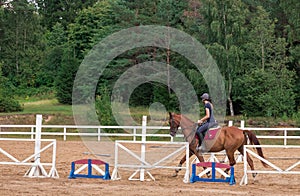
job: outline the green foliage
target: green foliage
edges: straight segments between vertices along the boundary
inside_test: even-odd
[[[111,12],[111,5],[110,1],[100,1],[90,7],[79,12],[78,16],[76,17],[75,22],[69,25],[69,38],[75,50],[75,54],[78,59],[82,60],[89,50],[102,39],[107,36],[113,32],[112,27],[115,23],[113,16]]]
[[[72,104],[72,97],[73,85],[77,71],[79,64],[77,59],[72,56],[72,51],[68,50],[66,52],[65,50],[62,59],[62,63],[58,71],[57,77],[55,78],[55,82],[56,96],[59,102],[63,104]]]
[[[275,24],[269,17],[268,13],[263,8],[259,6],[250,21],[250,27],[248,37],[248,42],[246,45],[245,52],[249,55],[247,62],[248,70],[246,70],[247,75],[242,76],[236,83],[239,88],[235,89],[236,100],[242,100],[242,107],[248,115],[261,116],[281,117],[285,114],[290,115],[294,112],[295,100],[295,96],[294,89],[295,85],[294,81],[295,77],[294,72],[287,69],[288,58],[285,53],[287,45],[284,38],[276,38],[274,34],[275,30]]]
[[[73,83],[78,66],[93,46],[109,35],[122,29],[142,25],[164,25],[179,29],[191,35],[205,45],[215,59],[224,78],[228,100],[235,110],[239,108],[243,109],[243,115],[253,115],[279,117],[283,115],[288,118],[299,108],[300,98],[300,80],[299,11],[300,3],[296,0],[285,1],[233,0],[210,0],[192,1],[170,0],[100,0],[73,1],[51,0],[36,0],[37,6],[30,1],[24,0],[10,1],[12,8],[0,7],[0,55],[5,81],[0,94],[1,99],[11,99],[14,95],[23,96],[29,95],[46,96],[53,96],[54,90],[60,103],[71,104]],[[109,94],[118,78],[129,68],[137,64],[149,61],[156,61],[170,64],[180,71],[189,79],[198,95],[209,90],[200,72],[186,59],[173,51],[152,47],[132,49],[120,55],[109,64],[100,77],[96,91],[99,100],[103,101],[103,88]],[[136,88],[130,98],[130,106],[148,106],[155,102],[163,103],[169,110],[178,110],[178,101],[176,95],[165,86],[157,83],[146,83]],[[82,87],[82,91],[87,91],[86,87]],[[81,99],[86,101],[89,95]],[[219,98],[214,97],[215,101]]]
[[[11,98],[8,98],[2,95],[0,95],[0,112],[11,112],[22,111],[23,109],[19,103],[19,102]]]
[[[18,1],[11,1],[13,9],[4,9],[3,15],[3,20],[1,20],[1,26],[3,26],[0,42],[1,48],[0,52],[1,60],[3,60],[3,73],[15,86],[32,87],[36,85],[35,80],[37,71],[39,70],[41,63],[41,58],[43,57],[44,43],[43,36],[44,30],[39,23],[39,16],[35,11],[35,7],[26,0],[22,0]]]
[[[150,105],[153,100],[153,95],[152,90],[153,92],[153,87],[151,83],[146,83],[141,85],[135,89],[134,90],[130,97],[129,102],[130,106],[146,106]]]
[[[54,85],[55,80],[62,63],[63,54],[64,52],[62,47],[58,46],[50,49],[48,53],[47,52],[46,57],[44,60],[44,64],[40,71],[38,73],[36,83],[40,86],[53,87]]]
[[[291,81],[287,81],[286,78],[280,77],[272,70],[268,71],[263,71],[260,69],[256,69],[258,70],[254,70],[242,79],[237,81],[237,85],[240,90],[235,93],[240,95],[237,99],[241,100],[243,104],[242,105],[244,112],[248,116],[254,116],[277,117],[281,117],[285,114],[291,115],[293,112],[295,102],[294,101],[294,94],[292,90],[289,86]],[[285,74],[291,74],[290,72]]]
[[[2,65],[0,62],[0,112],[11,112],[20,111],[23,109],[19,103],[19,102],[14,99],[13,96],[13,86],[8,79],[3,76],[2,73]]]
[[[298,112],[293,114],[292,119],[296,122],[295,126],[298,127],[300,126],[300,111],[298,111]]]
[[[48,28],[50,29],[51,28],[58,22],[62,23],[63,26],[66,27],[75,20],[76,17],[78,12],[82,9],[93,5],[97,0],[72,1],[57,0],[38,0],[34,1],[36,2],[39,8],[39,13],[41,14],[42,18],[42,24]]]
[[[246,7],[241,0],[223,1],[214,0],[214,1],[209,0],[205,0],[201,9],[201,13],[204,17],[204,21],[201,25],[202,29],[201,30],[205,37],[203,41],[216,61],[220,70],[224,77],[226,86],[226,92],[228,101],[231,108],[233,107],[232,99],[233,99],[232,91],[234,90],[235,86],[233,86],[235,80],[240,71],[243,70],[242,47],[243,46],[246,34],[245,33],[246,28],[244,24],[246,23],[247,17],[249,12]],[[234,116],[234,111],[230,108],[230,114]]]
[[[101,95],[102,96],[97,96],[95,102],[96,111],[98,115],[100,124],[103,125],[115,125],[116,123],[113,116],[111,106],[110,96],[107,90],[108,89],[103,89]]]

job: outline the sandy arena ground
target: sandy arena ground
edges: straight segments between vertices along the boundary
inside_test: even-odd
[[[23,177],[30,166],[16,166],[0,165],[0,194],[3,195],[95,195],[155,195],[215,195],[262,195],[266,196],[283,195],[300,195],[300,175],[259,174],[254,182],[252,176],[248,175],[249,184],[244,186],[239,185],[243,175],[243,163],[238,163],[235,167],[235,177],[238,184],[231,186],[225,183],[198,182],[192,183],[183,183],[184,171],[180,172],[177,178],[172,177],[173,169],[160,169],[150,170],[151,174],[155,177],[156,181],[129,181],[128,178],[134,171],[129,171],[125,169],[119,170],[122,179],[113,181],[109,180],[80,178],[74,179],[68,179],[72,161],[76,160],[89,158],[96,159],[103,159],[99,156],[83,154],[89,151],[85,144],[81,141],[57,141],[57,156],[56,166],[59,176],[57,179],[49,178],[33,178]],[[34,147],[29,144],[25,147],[19,143],[0,141],[0,147],[20,160],[29,156],[32,152]],[[281,157],[285,156],[290,157],[300,157],[299,149],[272,149],[263,149],[266,157],[272,157],[277,156]],[[287,168],[300,160],[289,160],[281,162],[283,170]],[[172,166],[177,165],[181,156],[173,160]],[[263,168],[259,162],[255,161],[256,168]],[[110,162],[110,174],[112,173],[114,162]],[[49,156],[47,154],[47,159],[51,160],[51,152],[48,152]],[[294,171],[300,171],[300,166],[298,165]],[[6,160],[1,154],[0,161]],[[49,169],[45,167],[48,173]],[[112,149],[107,151],[114,151]]]

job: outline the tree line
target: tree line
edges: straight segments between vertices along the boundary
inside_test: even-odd
[[[38,0],[32,1],[22,0],[2,1],[0,11],[0,112],[22,110],[13,97],[17,96],[28,96],[54,92],[60,103],[67,104],[72,104],[72,89],[75,76],[79,65],[94,45],[113,33],[126,28],[143,25],[162,25],[178,29],[187,33],[195,38],[206,47],[216,61],[224,79],[226,87],[228,114],[232,115],[241,114],[249,116],[263,116],[280,117],[284,115],[291,116],[298,112],[300,100],[300,2],[296,0],[222,0],[88,0],[76,1],[54,0]],[[145,47],[130,50],[114,59],[108,66],[99,79],[95,98],[99,102],[109,102],[109,96],[115,82],[124,71],[136,64],[148,61],[157,61],[171,64],[184,73],[194,86],[198,96],[209,90],[201,74],[191,62],[173,51],[155,47]],[[170,109],[177,109],[178,103],[175,94],[165,85],[153,82],[144,84],[136,88],[130,99],[131,106],[148,106],[155,101],[165,104]]]

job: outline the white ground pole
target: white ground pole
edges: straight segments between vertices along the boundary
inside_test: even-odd
[[[58,175],[55,167],[56,155],[56,141],[53,145],[53,152],[52,163],[52,167],[48,175],[40,161],[41,145],[41,133],[42,119],[42,115],[36,115],[36,127],[35,142],[34,159],[34,163],[30,169],[28,170],[24,176],[27,177],[58,177]]]

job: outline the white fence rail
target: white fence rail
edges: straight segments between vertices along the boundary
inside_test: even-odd
[[[132,137],[135,142],[137,138],[143,135],[136,130],[142,130],[142,126],[97,126],[75,125],[42,125],[42,129],[62,129],[62,132],[50,132],[42,131],[42,136],[52,135],[53,136],[63,136],[63,141],[67,140],[67,136],[94,136],[98,138],[98,141],[100,141],[102,137],[108,136],[125,137]],[[2,134],[3,135],[29,135],[33,140],[35,133],[35,125],[0,125],[0,138]],[[168,134],[162,134],[156,133],[158,134],[147,134],[146,137],[163,137],[170,138],[171,141],[173,141],[173,137]],[[147,130],[169,130],[169,127],[153,126],[147,126]],[[111,129],[120,130],[120,132],[124,130],[131,130],[131,132],[125,133],[111,133],[105,132],[105,129]],[[27,128],[30,130],[26,132],[20,132],[15,130],[19,128]],[[17,128],[12,131],[2,131],[2,128]],[[77,130],[91,130],[88,132],[82,132]],[[76,129],[76,132],[67,132],[72,129]],[[178,137],[183,137],[183,135],[178,135]]]
[[[100,141],[102,137],[132,137],[132,141],[136,141],[138,136],[139,137],[143,136],[141,135],[142,126],[105,126],[67,125],[42,125],[42,130],[48,129],[60,129],[63,131],[42,131],[42,136],[62,136],[64,141],[66,141],[68,136],[86,136],[97,137],[97,140]],[[300,140],[300,128],[263,128],[243,127],[242,125],[241,129],[256,131],[256,133],[261,132],[259,131],[270,132],[278,131],[281,132],[281,135],[256,135],[260,139],[275,139],[282,140],[284,145],[288,145],[288,140]],[[30,136],[31,139],[34,139],[35,131],[35,125],[0,125],[0,137],[4,137],[1,135],[15,135]],[[145,137],[153,137],[168,138],[172,141],[175,139],[168,133],[164,134],[160,133],[147,133]],[[152,132],[160,130],[169,130],[169,126],[147,126],[147,130],[152,130]],[[108,129],[114,129],[124,133],[111,133],[104,131]],[[17,131],[21,128],[25,128],[29,131]],[[291,132],[295,133],[296,131],[298,136],[292,135],[291,136]],[[183,137],[183,134],[179,134],[175,137]],[[3,132],[3,128],[9,128],[9,132],[7,129]],[[122,132],[124,129],[128,131],[127,133]],[[85,130],[85,132],[79,131],[77,130]],[[74,133],[74,129],[76,130]]]
[[[56,158],[56,140],[54,139],[50,140],[45,139],[41,139],[41,131],[42,119],[42,115],[37,115],[35,129],[36,127],[35,139],[4,138],[0,138],[0,154],[1,156],[0,165],[29,165],[32,167],[26,172],[25,176],[30,177],[50,177],[57,178],[59,177],[55,166]],[[5,141],[22,142],[33,142],[35,143],[34,150],[34,154],[33,154],[26,158],[22,160],[18,159],[7,151],[12,149],[8,149],[4,150],[5,145]],[[50,163],[41,163],[41,154],[48,149],[52,148],[52,162]],[[51,143],[45,146],[46,147],[41,148],[41,142],[49,142]],[[43,166],[51,166],[49,173],[47,173]],[[27,145],[22,146],[26,148]],[[34,161],[33,162],[30,160],[34,159]]]
[[[289,160],[293,159],[296,161],[293,163],[290,164],[292,165],[287,165],[287,163],[285,163],[285,168],[287,169],[284,169],[278,165],[276,165],[270,161],[260,156],[255,152],[254,153],[253,148],[260,147],[264,148],[268,148],[275,149],[273,148],[290,149],[300,149],[300,146],[291,145],[287,146],[281,145],[245,145],[244,148],[244,175],[240,183],[240,185],[248,184],[248,178],[247,174],[254,174],[252,173],[260,174],[258,173],[265,174],[300,174],[300,171],[298,165],[300,165],[300,162],[299,157],[283,157],[285,158],[279,157],[274,157],[272,158],[276,160],[285,159],[289,159]],[[265,163],[269,166],[269,169],[263,169],[249,170],[248,166],[247,165],[247,156],[250,156],[246,153],[248,153],[253,157]]]

